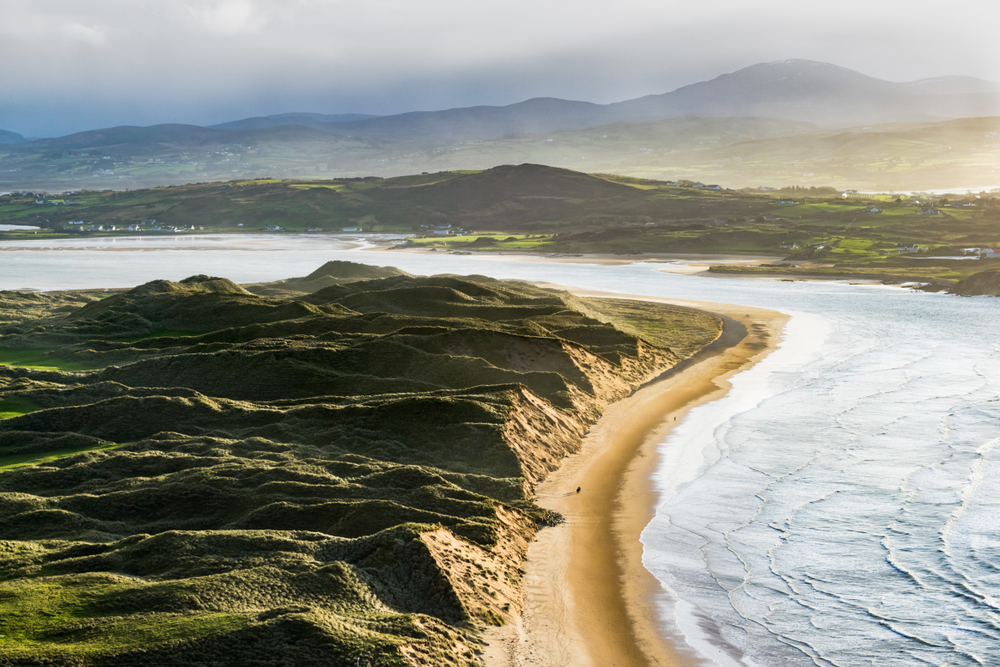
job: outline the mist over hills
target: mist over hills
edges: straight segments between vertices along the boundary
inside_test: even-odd
[[[502,107],[483,106],[372,117],[356,114],[291,113],[237,120],[209,127],[176,124],[100,129],[52,139],[7,143],[0,148],[0,188],[57,190],[91,187],[119,189],[267,176],[276,178],[389,177],[431,171],[479,169],[525,162],[649,178],[707,180],[731,187],[774,185],[828,185],[845,188],[931,189],[998,186],[997,133],[1000,129],[1000,84],[963,76],[940,77],[903,83],[885,81],[833,65],[800,59],[755,65],[670,92],[607,105],[542,97]]]
[[[906,83],[896,83],[877,79],[836,65],[800,60],[758,64],[670,92],[606,105],[552,98],[536,98],[503,107],[481,106],[435,111],[422,111],[336,123],[336,133],[367,138],[445,141],[497,139],[506,135],[570,130],[621,122],[643,122],[683,116],[710,117],[769,117],[813,123],[832,128],[874,123],[931,121],[972,116],[1000,115],[1000,85],[970,77],[942,77]]]

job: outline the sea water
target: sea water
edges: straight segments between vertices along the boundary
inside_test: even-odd
[[[209,273],[247,282],[305,275],[330,258],[396,266],[416,274],[457,273],[552,282],[590,289],[770,307],[792,315],[779,349],[749,371],[736,375],[726,397],[693,410],[660,446],[657,516],[643,533],[644,564],[665,586],[660,602],[665,633],[683,638],[708,665],[1000,665],[1000,326],[1000,299],[957,297],[876,286],[705,278],[664,273],[656,263],[619,266],[511,262],[498,258],[365,251],[364,239],[215,237],[185,248],[182,241],[132,245],[133,252],[110,253],[49,241],[46,248],[0,247],[0,288],[64,289],[130,285],[156,278],[178,279],[193,273]]]
[[[674,596],[668,602],[689,642],[718,664],[789,665],[1000,665],[1000,326],[1000,301],[987,298],[965,299],[882,288],[814,285],[787,291],[782,303],[763,295],[754,302],[800,313],[791,320],[784,346],[757,367],[736,377],[726,399],[698,408],[661,446],[663,461],[657,480],[661,500],[655,519],[643,533],[644,563]]]

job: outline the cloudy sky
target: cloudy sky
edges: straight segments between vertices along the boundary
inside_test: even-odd
[[[168,122],[210,124],[252,116],[295,111],[383,114],[481,104],[504,105],[540,95],[607,103],[667,91],[756,63],[793,58],[830,62],[895,82],[956,73],[1000,82],[999,3],[995,0],[952,0],[948,3],[906,0],[844,0],[822,3],[799,0],[571,0],[39,0],[0,0],[0,57],[5,80],[0,97],[0,128],[31,136],[51,136],[121,124],[144,125]]]

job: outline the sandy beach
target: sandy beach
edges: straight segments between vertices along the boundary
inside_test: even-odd
[[[655,600],[664,594],[655,578],[643,568],[640,534],[654,514],[656,500],[650,477],[657,464],[656,447],[689,409],[725,395],[730,377],[752,366],[777,346],[787,316],[775,311],[714,303],[569,290],[581,296],[619,297],[662,302],[708,310],[725,316],[725,331],[715,343],[624,400],[610,406],[585,439],[581,453],[569,458],[538,490],[536,502],[542,506],[562,513],[566,520],[561,526],[542,530],[530,548],[526,565],[524,613],[517,623],[488,632],[485,660],[490,667],[681,666],[697,664],[697,659],[678,638],[668,636],[656,613]]]

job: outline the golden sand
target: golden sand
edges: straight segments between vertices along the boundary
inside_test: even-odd
[[[486,663],[492,667],[613,666],[623,667],[691,665],[695,658],[668,638],[655,610],[656,596],[662,593],[658,582],[642,565],[641,532],[654,516],[655,496],[650,478],[656,467],[656,448],[675,423],[692,407],[720,398],[729,390],[729,378],[755,364],[777,346],[787,316],[775,311],[723,304],[569,290],[580,296],[618,297],[685,305],[717,313],[727,318],[725,330],[718,341],[663,377],[610,407],[584,440],[582,451],[569,459],[537,489],[537,504],[564,514],[565,524],[541,531],[529,550],[525,578],[525,610],[519,622],[487,633]]]

